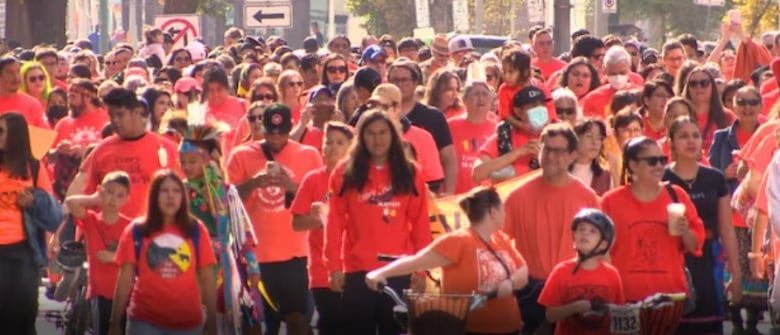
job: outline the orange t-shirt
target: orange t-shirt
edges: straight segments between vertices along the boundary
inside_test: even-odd
[[[422,171],[423,176],[426,182],[439,181],[444,178],[444,173],[439,154],[436,144],[431,134],[423,129],[412,125],[402,135],[403,139],[411,144],[415,152],[415,157],[418,164]]]
[[[666,128],[655,129],[650,122],[646,114],[643,118],[644,127],[643,125],[644,132],[644,136],[658,141],[662,139],[666,136],[666,132],[667,132]]]
[[[489,119],[481,123],[477,124],[471,123],[465,115],[448,120],[459,168],[458,173],[458,178],[455,191],[456,194],[467,192],[477,185],[473,180],[472,174],[474,163],[480,156],[479,148],[483,146],[491,136],[495,136],[497,123]]]
[[[329,181],[329,211],[325,228],[325,238],[324,251],[326,266],[329,271],[357,272],[374,270],[384,265],[377,260],[377,254],[406,255],[414,254],[429,244],[432,238],[428,213],[428,201],[425,182],[420,168],[415,168],[414,185],[417,194],[395,194],[392,187],[392,181],[388,166],[379,168],[371,162],[369,168],[367,181],[362,190],[350,189],[342,191],[345,166],[346,161],[342,161],[332,172]]]
[[[466,112],[465,108],[461,106],[462,107],[450,107],[443,111],[443,113],[446,119],[448,119],[460,117],[465,116]]]
[[[15,112],[21,114],[26,120],[28,124],[34,126],[46,129],[50,129],[49,125],[46,121],[45,113],[42,105],[38,100],[24,93],[19,92],[8,96],[0,96],[0,114],[3,114],[7,112]]]
[[[89,264],[88,273],[88,278],[89,282],[87,290],[87,299],[98,296],[108,299],[113,299],[115,289],[119,271],[119,266],[114,262],[104,263],[97,259],[97,253],[104,250],[116,252],[118,247],[119,241],[125,229],[132,222],[128,217],[120,215],[119,219],[112,224],[105,223],[102,212],[88,211],[86,217],[80,220],[74,220],[79,229],[83,233],[86,240],[87,256],[87,260]]]
[[[305,133],[301,139],[301,144],[307,145],[315,148],[318,152],[322,153],[323,144],[324,136],[324,132],[320,129],[316,127],[312,126],[308,126]]]
[[[485,155],[493,159],[499,158],[498,141],[497,135],[495,133],[489,137],[485,143],[479,148],[479,156]],[[533,155],[528,155],[518,158],[512,163],[515,170],[515,176],[520,176],[530,171],[530,163],[532,159],[537,158]],[[526,145],[530,140],[538,137],[524,132],[516,131],[512,131],[511,138],[513,148],[519,148]],[[472,176],[470,172],[468,176]]]
[[[208,107],[209,116],[230,126],[230,131],[224,135],[221,141],[223,152],[230,152],[232,148],[237,131],[240,127],[242,118],[245,117],[247,105],[246,101],[242,99],[230,96],[221,105],[215,105],[209,102]]]
[[[613,265],[618,269],[623,280],[626,300],[631,302],[643,300],[649,296],[658,293],[686,293],[688,288],[684,271],[685,260],[681,237],[669,236],[667,206],[673,202],[670,195],[663,186],[655,200],[647,202],[639,202],[631,192],[630,186],[623,186],[610,191],[603,196],[601,204],[605,213],[611,217],[615,225],[617,239],[610,253]],[[694,255],[699,257],[704,239],[704,226],[688,194],[680,187],[673,185],[679,201],[686,206],[685,216],[689,224],[689,228],[696,238],[698,247]]]
[[[566,63],[555,58],[552,58],[549,62],[545,63],[541,62],[538,58],[532,58],[531,65],[540,69],[542,76],[546,79],[550,77],[557,72],[562,70],[566,65]]]
[[[290,209],[291,212],[296,215],[306,216],[310,215],[312,203],[317,202],[327,203],[328,194],[327,193],[329,174],[327,167],[323,166],[305,175],[299,187]],[[323,248],[324,238],[323,229],[313,229],[308,231],[308,243],[309,251],[308,264],[309,288],[329,288],[329,275],[323,259]]]
[[[780,89],[775,89],[762,95],[762,114],[768,117],[770,113],[774,106],[780,98]]]
[[[550,77],[547,77],[547,79],[545,83],[545,86],[548,90],[553,91],[558,88],[560,87],[559,82],[560,78],[563,74],[563,70],[559,70],[561,71],[554,72]]]
[[[513,106],[514,96],[525,86],[521,85],[511,87],[504,83],[500,85],[498,92],[498,114],[500,119],[503,120],[511,114],[513,110]],[[530,84],[542,90],[545,95],[549,100],[551,98],[550,90],[545,85],[534,78],[532,78]],[[554,113],[555,107],[551,99],[550,101],[546,105],[552,120]]]
[[[132,264],[136,266],[137,274],[133,287],[127,312],[128,319],[144,321],[158,327],[179,330],[196,328],[203,325],[203,315],[200,285],[197,269],[213,266],[216,262],[208,231],[202,223],[198,222],[199,238],[197,242],[187,237],[176,225],[168,225],[141,240],[140,260],[136,259],[133,232],[133,224],[128,225],[121,236],[115,259],[116,264]],[[199,245],[196,253],[194,243]]]
[[[549,276],[539,297],[538,303],[548,308],[563,306],[579,300],[598,300],[606,303],[621,305],[625,303],[625,298],[623,290],[623,284],[618,270],[607,262],[601,262],[596,269],[588,270],[579,267],[575,274],[574,269],[577,264],[576,258],[558,264]],[[574,315],[557,322],[555,335],[567,335],[571,334],[594,335],[610,334],[610,318],[605,316],[589,317]]]
[[[763,95],[776,89],[778,89],[778,84],[777,80],[766,80],[760,87],[760,91],[761,95]]]
[[[554,267],[559,263],[574,257],[576,253],[572,246],[571,220],[582,208],[599,208],[599,202],[598,197],[590,187],[573,178],[567,185],[560,187],[549,186],[539,174],[520,185],[509,194],[505,201],[506,219],[503,229],[507,234],[515,240],[515,246],[526,260],[529,268],[529,277],[539,280],[546,279]]]
[[[286,261],[296,257],[307,257],[306,232],[294,232],[292,225],[292,212],[285,207],[285,190],[279,187],[274,186],[256,189],[243,201],[248,212],[258,239],[255,251],[258,261],[262,263]],[[274,153],[274,160],[279,163],[294,183],[300,183],[306,173],[323,166],[322,158],[318,151],[311,147],[289,140],[279,153]],[[227,161],[226,167],[228,183],[238,185],[248,180],[266,168],[266,159],[261,148],[260,142],[256,141],[241,145],[235,149]]]
[[[103,129],[109,121],[109,117],[106,111],[102,109],[97,109],[87,114],[81,115],[75,119],[69,115],[60,120],[55,127],[57,134],[52,147],[56,147],[62,140],[69,140],[71,144],[78,145],[85,147],[98,142],[102,139],[101,134]]]
[[[582,105],[583,117],[591,117],[604,120],[608,116],[617,112],[618,111],[611,111],[610,106],[612,99],[617,90],[613,89],[610,84],[605,84],[587,94],[582,100]],[[641,89],[641,87],[629,81],[629,85],[622,90],[628,90]]]
[[[463,228],[443,236],[432,243],[427,249],[436,252],[448,260],[450,264],[442,268],[442,292],[448,294],[470,294],[474,292],[486,293],[496,291],[500,283],[508,278],[517,270],[526,265],[522,256],[512,245],[509,237],[499,231],[492,234],[489,241],[482,242],[479,236],[470,228]],[[519,308],[514,295],[501,299],[495,299],[488,301],[485,307],[474,311],[469,315],[467,323],[467,331],[478,333],[507,333],[519,331],[523,325]],[[501,262],[484,244],[488,242],[490,246],[501,259]],[[509,275],[504,267],[508,267]]]
[[[701,131],[702,131],[703,143],[703,148],[705,151],[705,155],[706,155],[714,139],[714,131],[721,129],[715,124],[709,124],[709,129],[707,124],[710,119],[706,116],[702,117],[697,117],[697,121]],[[736,120],[736,116],[729,110],[724,108],[728,125],[733,124],[734,120]]]
[[[25,180],[11,177],[7,171],[3,170],[0,173],[0,246],[18,243],[26,240],[26,234],[24,228],[22,212],[18,205],[18,194],[23,191],[33,186],[33,182],[32,178]],[[38,172],[37,187],[52,194],[52,188],[50,179],[42,162]]]
[[[121,210],[122,213],[132,219],[145,214],[149,187],[154,173],[161,169],[167,169],[178,170],[178,150],[175,144],[167,139],[148,131],[141,138],[134,140],[124,140],[115,135],[102,140],[87,158],[83,161],[80,169],[87,174],[84,194],[90,194],[96,191],[104,176],[111,172],[119,170],[127,172],[131,179],[131,187],[128,200]],[[165,154],[160,154],[162,149]]]

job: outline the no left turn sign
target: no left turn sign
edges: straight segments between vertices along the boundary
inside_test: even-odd
[[[191,42],[200,35],[200,17],[196,15],[161,15],[155,17],[155,26],[168,33],[171,35],[174,41],[174,48],[187,46]]]

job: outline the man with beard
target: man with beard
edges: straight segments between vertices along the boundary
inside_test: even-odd
[[[23,115],[29,125],[44,128],[50,128],[45,120],[43,107],[38,100],[26,94],[19,92],[22,81],[22,77],[20,71],[20,63],[14,58],[10,56],[5,56],[0,59],[0,114],[8,112],[16,112]]]
[[[87,147],[98,142],[101,138],[101,131],[109,121],[108,115],[102,107],[100,100],[97,95],[97,87],[88,79],[79,78],[72,81],[68,91],[68,98],[70,114],[62,119],[55,126],[56,135],[51,153],[50,160],[54,165],[55,176],[54,185],[55,193],[63,200],[68,186],[74,178]]]

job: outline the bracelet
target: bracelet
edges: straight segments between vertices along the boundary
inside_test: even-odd
[[[748,255],[748,259],[760,259],[764,257],[764,254],[762,253],[757,253],[749,252]]]

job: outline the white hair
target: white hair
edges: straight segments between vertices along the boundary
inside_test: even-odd
[[[612,46],[606,53],[604,57],[604,66],[609,65],[616,64],[623,61],[628,62],[626,63],[631,64],[631,58],[629,54],[623,46]]]
[[[578,100],[575,93],[571,90],[568,88],[559,88],[552,92],[552,98],[554,102],[555,102],[568,99],[576,104],[577,104]]]

